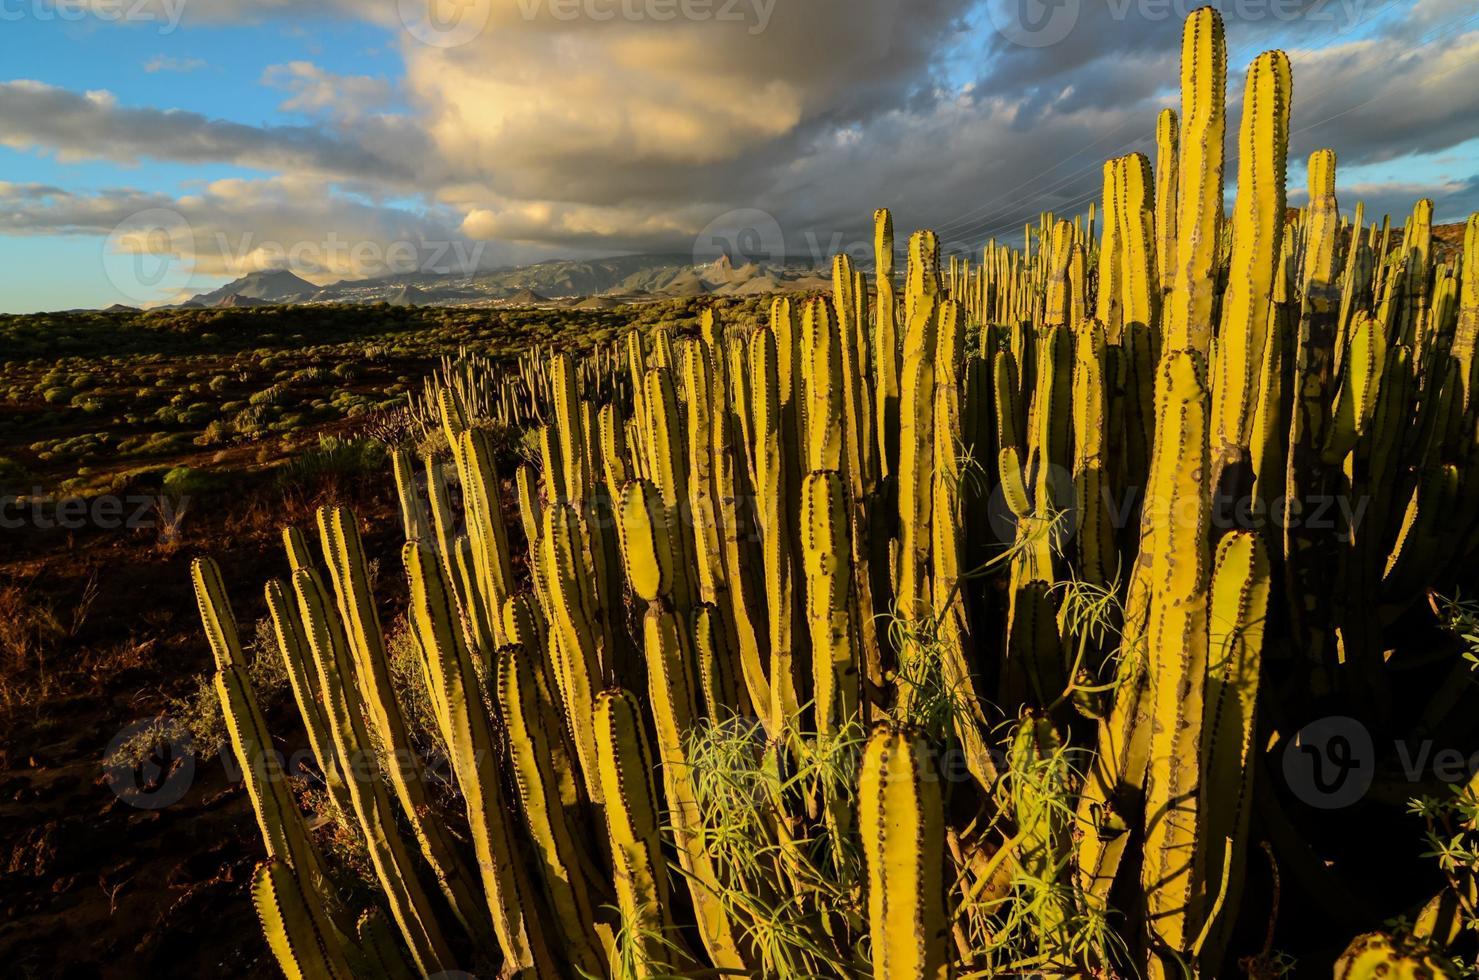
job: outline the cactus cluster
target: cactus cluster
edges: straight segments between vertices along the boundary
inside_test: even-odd
[[[384,637],[354,514],[322,510],[316,548],[295,528],[285,533],[291,581],[268,583],[267,600],[297,705],[332,804],[363,842],[380,888],[365,914],[348,907],[273,761],[218,567],[207,558],[194,571],[221,696],[268,853],[252,892],[272,949],[288,976],[406,975],[490,963],[518,976],[1225,976],[1239,955],[1239,915],[1265,922],[1269,897],[1245,895],[1257,840],[1298,840],[1298,802],[1270,778],[1271,762],[1303,721],[1334,713],[1395,725],[1388,637],[1479,550],[1479,400],[1472,397],[1479,318],[1479,214],[1457,263],[1435,257],[1429,202],[1419,202],[1400,239],[1340,216],[1332,151],[1312,156],[1308,205],[1289,217],[1284,183],[1293,81],[1287,56],[1268,51],[1248,67],[1237,134],[1237,195],[1229,217],[1222,207],[1227,53],[1220,16],[1206,7],[1185,23],[1180,109],[1156,120],[1156,160],[1134,153],[1105,163],[1103,202],[1085,224],[1045,214],[1019,249],[996,243],[943,269],[939,239],[927,230],[908,237],[900,281],[891,214],[876,212],[872,271],[838,257],[830,295],[774,298],[766,327],[742,335],[708,312],[692,336],[633,332],[617,350],[528,355],[511,366],[448,367],[426,395],[425,421],[443,431],[449,459],[395,454],[411,629],[467,829],[460,842],[439,818],[386,668]],[[1342,977],[1440,969],[1382,936],[1361,938],[1341,960]],[[530,429],[539,462],[500,473],[486,422]],[[1336,872],[1306,853],[1300,873],[1314,891],[1343,888]],[[1461,699],[1424,716],[1427,731],[1442,731]]]

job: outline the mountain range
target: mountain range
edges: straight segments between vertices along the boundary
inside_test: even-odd
[[[589,260],[561,259],[471,274],[426,272],[404,273],[318,286],[284,269],[257,271],[208,292],[197,294],[174,308],[224,308],[279,304],[330,303],[432,306],[579,306],[588,310],[664,298],[763,294],[775,292],[829,290],[829,272],[804,265],[748,262],[737,265],[726,255],[708,263],[694,264],[690,256],[648,253]]]

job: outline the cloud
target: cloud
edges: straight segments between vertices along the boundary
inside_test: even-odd
[[[162,55],[157,55],[144,63],[144,70],[148,73],[170,72],[175,73],[190,73],[207,67],[208,63],[202,59],[194,58],[179,59]]]
[[[1137,149],[1150,154],[1155,113],[1178,96],[1182,0],[1065,0],[1042,9],[1075,11],[1070,28],[1051,45],[1025,44],[1020,16],[1042,0],[786,0],[765,11],[759,0],[727,5],[745,15],[735,22],[716,16],[727,0],[702,8],[642,0],[454,0],[479,28],[452,47],[402,24],[395,4],[333,9],[390,27],[405,65],[405,80],[336,75],[306,60],[271,66],[261,80],[284,91],[283,109],[313,117],[312,126],[248,126],[185,112],[122,106],[108,93],[74,93],[33,82],[0,83],[0,142],[73,159],[222,161],[288,176],[213,189],[189,207],[192,226],[251,228],[254,207],[290,231],[295,208],[309,225],[394,237],[405,221],[453,239],[496,241],[509,257],[559,251],[688,250],[702,230],[737,210],[760,209],[774,217],[787,254],[823,259],[837,247],[868,242],[871,209],[892,206],[900,230],[933,225],[947,242],[976,248],[988,237],[1018,241],[1022,222],[1046,209],[1077,215],[1099,195],[1103,160]],[[1244,68],[1260,49],[1278,44],[1289,48],[1295,80],[1291,166],[1315,148],[1333,146],[1344,170],[1410,154],[1424,159],[1450,150],[1479,133],[1479,40],[1469,0],[1298,0],[1229,0],[1228,181],[1233,179]],[[1466,160],[1441,181],[1340,186],[1342,198],[1405,213],[1414,194],[1433,196],[1446,216],[1479,204]],[[244,18],[301,12],[305,3],[201,2],[202,18]],[[55,219],[102,205],[53,195],[39,208]],[[423,199],[423,214],[383,203]],[[681,15],[659,22],[656,12],[676,6]]]
[[[392,86],[386,79],[367,76],[350,76],[331,73],[308,61],[295,61],[290,63],[271,65],[263,73],[262,84],[288,92],[291,96],[281,104],[280,108],[312,115],[327,115],[343,120],[357,120],[383,107],[392,95]]]
[[[183,111],[121,107],[111,92],[78,93],[33,81],[0,82],[0,144],[19,149],[38,148],[65,160],[103,159],[131,165],[143,157],[189,163],[227,162],[264,170],[350,175],[362,174],[386,181],[409,180],[416,171],[415,154],[423,139],[415,126],[389,116],[364,125],[355,138],[322,127],[250,126]]]
[[[1382,215],[1389,215],[1398,229],[1420,199],[1427,198],[1434,202],[1434,221],[1439,224],[1465,221],[1469,215],[1479,210],[1479,172],[1465,179],[1430,182],[1356,182],[1336,186],[1342,210],[1349,211],[1357,201],[1365,202],[1366,222],[1379,221]],[[1304,188],[1290,187],[1289,199],[1292,205],[1298,206],[1308,202],[1308,191]]]
[[[1457,35],[1437,33],[1420,46],[1408,46],[1395,37],[1383,37],[1315,51],[1290,51],[1295,80],[1295,99],[1291,122],[1291,153],[1302,156],[1320,147],[1334,147],[1343,163],[1382,161],[1411,154],[1437,152],[1475,137],[1479,127],[1479,27]]]
[[[444,161],[461,176],[512,198],[610,206],[717,196],[737,186],[762,187],[768,174],[746,175],[745,160],[764,168],[827,127],[858,122],[906,101],[930,77],[931,56],[952,30],[965,3],[920,0],[906,9],[891,0],[823,0],[777,5],[763,34],[752,34],[744,22],[559,19],[553,0],[538,5],[528,20],[523,1],[492,7],[490,24],[470,43],[449,50],[426,45],[408,35],[402,46],[406,61],[408,95]]]
[[[469,273],[515,262],[550,257],[550,252],[473,241],[458,230],[459,216],[435,207],[417,211],[383,206],[351,194],[327,191],[317,179],[281,177],[261,180],[225,180],[209,183],[197,193],[179,196],[121,188],[81,194],[42,184],[0,183],[0,236],[55,235],[98,237],[116,246],[122,241],[180,261],[184,276],[171,279],[171,288],[206,289],[220,281],[260,270],[286,268],[316,284],[416,271]],[[148,234],[162,227],[167,235]]]

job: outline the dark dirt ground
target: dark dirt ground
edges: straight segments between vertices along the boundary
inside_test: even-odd
[[[220,561],[244,635],[265,611],[260,589],[266,578],[287,572],[278,534],[285,523],[311,527],[314,506],[330,500],[349,504],[361,515],[372,554],[395,547],[388,537],[370,532],[398,529],[388,473],[307,490],[282,488],[266,474],[230,476],[224,488],[190,502],[174,542],[161,542],[158,530],[7,530],[0,564],[0,974],[19,977],[124,977],[277,976],[249,900],[248,883],[263,849],[246,793],[218,758],[172,759],[145,772],[115,774],[157,803],[185,790],[176,803],[151,809],[126,804],[114,791],[103,761],[113,738],[130,724],[154,717],[212,664],[199,624],[188,566],[197,555],[211,554]],[[295,720],[285,716],[272,721],[285,754],[305,740]]]

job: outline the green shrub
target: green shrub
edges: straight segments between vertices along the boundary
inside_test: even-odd
[[[319,436],[318,446],[301,454],[286,466],[281,475],[282,482],[310,484],[319,482],[328,477],[353,477],[382,472],[387,464],[384,447],[377,442],[367,439],[348,439],[331,435]]]
[[[204,494],[214,488],[216,481],[211,475],[187,466],[180,466],[171,469],[164,475],[161,488],[164,495],[173,500]]]

